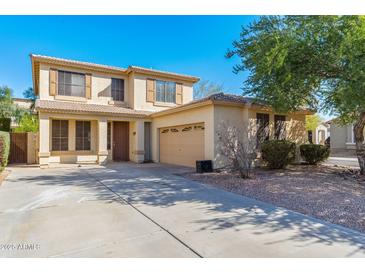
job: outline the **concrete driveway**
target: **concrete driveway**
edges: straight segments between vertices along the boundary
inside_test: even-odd
[[[45,169],[33,168],[11,168],[12,172],[0,189],[0,257],[7,257],[357,257],[365,257],[365,235],[349,229],[331,224],[271,205],[185,179],[174,174],[187,170],[183,168],[156,164],[135,165],[136,164],[113,164],[106,167],[69,167]]]

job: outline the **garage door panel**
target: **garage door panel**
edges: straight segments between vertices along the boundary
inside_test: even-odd
[[[204,124],[195,124],[193,125],[176,126],[167,128],[160,129],[160,162],[165,163],[188,166],[195,166],[195,161],[204,159]]]

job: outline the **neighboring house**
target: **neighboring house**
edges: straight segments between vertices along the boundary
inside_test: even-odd
[[[288,115],[276,115],[269,107],[254,102],[248,98],[220,93],[193,102],[193,86],[200,78],[191,76],[132,66],[125,69],[121,68],[31,54],[34,91],[39,96],[36,105],[40,121],[39,144],[39,164],[44,166],[54,163],[96,163],[103,164],[109,161],[133,161],[139,163],[150,161],[190,166],[194,166],[196,160],[212,159],[216,168],[225,162],[217,151],[217,133],[222,122],[245,130],[250,120],[255,122],[261,138],[286,138],[301,143],[307,140],[305,128],[305,115],[310,113],[304,110]]]
[[[30,110],[32,105],[32,100],[23,98],[13,98],[13,103],[17,105],[18,107],[23,109],[26,110]],[[15,128],[19,126],[15,118],[11,118],[11,122],[10,127],[11,129]]]
[[[336,123],[336,119],[334,119],[330,121],[331,125],[330,129],[331,133],[331,138],[330,143],[331,147],[331,151],[335,152],[338,151],[352,151],[356,149],[356,148],[353,129],[353,124],[343,125]]]
[[[323,122],[318,125],[314,131],[310,130],[308,132],[308,136],[309,142],[313,143],[314,144],[319,144],[324,145],[326,140],[330,137],[330,123],[326,122]]]

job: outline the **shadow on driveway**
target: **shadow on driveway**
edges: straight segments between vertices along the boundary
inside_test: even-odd
[[[97,199],[110,203],[116,202],[116,193],[124,200],[144,209],[148,207],[167,209],[186,204],[189,211],[185,213],[184,225],[194,228],[192,232],[223,231],[227,230],[245,233],[248,227],[253,228],[253,235],[264,235],[278,233],[286,236],[264,241],[267,247],[283,242],[290,244],[299,244],[303,247],[318,244],[329,246],[336,244],[344,244],[353,248],[345,256],[359,255],[364,256],[365,252],[365,235],[343,227],[328,223],[297,213],[265,203],[182,178],[177,174],[190,171],[190,169],[158,164],[149,164],[137,165],[129,163],[123,164],[111,164],[104,168],[83,167],[78,169],[66,169],[63,175],[52,176],[32,175],[19,178],[24,184],[38,182],[43,185],[75,186],[93,190],[96,194]],[[236,233],[238,238],[245,234]],[[324,253],[322,257],[333,256]],[[108,190],[105,185],[113,191]],[[169,230],[173,232],[174,227]],[[100,183],[95,184],[95,180]]]

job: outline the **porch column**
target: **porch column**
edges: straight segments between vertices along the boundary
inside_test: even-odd
[[[101,164],[106,164],[107,162],[108,153],[107,148],[107,119],[105,118],[99,118],[98,123],[98,135],[97,133],[98,139],[98,163]]]
[[[40,113],[39,116],[39,151],[38,155],[39,159],[39,163],[40,167],[46,167],[49,165],[50,149],[50,120],[48,116]]]
[[[134,156],[135,162],[140,163],[142,163],[144,160],[144,137],[144,121],[140,120],[137,120],[135,123],[135,133],[136,131],[135,138],[135,147],[133,152]]]

